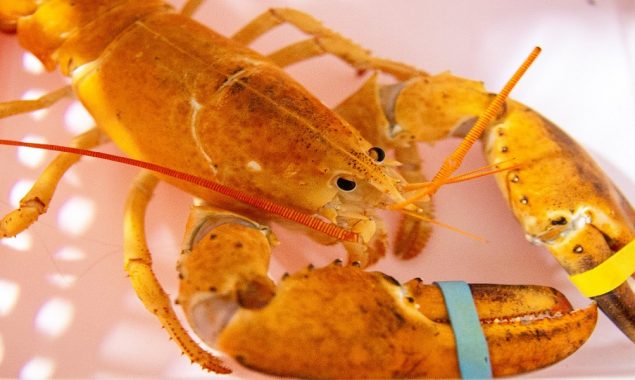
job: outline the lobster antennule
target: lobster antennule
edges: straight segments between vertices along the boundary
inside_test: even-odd
[[[447,178],[443,184],[452,184],[464,182],[483,177],[502,172],[517,169],[523,165],[519,163],[510,164],[516,159],[511,157],[511,159],[488,165],[472,170],[462,174]],[[410,183],[403,185],[404,190],[409,191],[424,189],[431,185],[431,181],[426,182]],[[510,166],[503,166],[507,164]]]
[[[408,215],[413,217],[424,221],[447,229],[465,236],[471,239],[481,242],[485,243],[488,241],[484,238],[479,236],[451,225],[442,222],[437,220],[418,213],[403,210],[403,214]]]
[[[506,160],[479,168],[444,180],[443,185],[463,182],[490,175],[519,168],[523,165],[519,163],[511,163],[516,159],[512,159]],[[488,240],[484,238],[459,228],[445,223],[425,215],[418,210],[413,211],[406,208],[397,209],[405,215],[445,228],[474,240],[485,243]],[[429,195],[429,189],[432,183],[430,182],[422,182],[420,183],[412,183],[404,185],[404,190],[409,191],[421,190],[416,194],[407,200],[413,203],[420,200],[424,197]]]
[[[466,173],[451,177],[446,178],[436,185],[445,185],[463,182],[498,173],[513,170],[523,166],[519,163],[511,164],[507,166],[502,165],[515,160],[514,158],[497,163],[485,166]],[[408,212],[407,206],[432,195],[432,192],[436,190],[435,185],[431,180],[427,182],[415,183],[410,183],[403,186],[405,190],[409,191],[420,190],[415,195],[407,199],[402,203],[406,205],[405,207],[401,207],[401,203],[389,207],[389,209],[393,209],[403,211],[408,214],[415,216],[416,213]],[[420,214],[418,218],[423,219]],[[433,220],[429,220],[427,221],[434,222]]]
[[[149,170],[202,186],[252,206],[308,227],[340,240],[354,242],[358,241],[358,234],[322,220],[316,217],[273,202],[264,198],[248,194],[238,190],[207,179],[152,163],[96,151],[51,144],[43,144],[0,139],[0,145],[17,146],[83,155],[125,164]]]

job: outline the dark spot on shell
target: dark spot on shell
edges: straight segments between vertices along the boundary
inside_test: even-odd
[[[233,95],[237,94],[243,91],[245,88],[243,84],[239,82],[234,82],[231,86],[229,90],[230,94]]]
[[[215,234],[211,234],[210,236],[210,240],[215,240],[217,237],[217,235]]]
[[[383,278],[389,282],[396,286],[400,286],[400,284],[398,280],[397,280],[393,277],[384,273],[382,273]]]
[[[573,248],[573,252],[579,254],[584,252],[584,248],[580,245],[579,244],[577,245]]]
[[[361,267],[361,262],[359,261],[353,261],[351,265],[354,267],[358,267],[357,268]]]
[[[243,67],[241,66],[237,66],[236,68],[230,71],[228,76],[230,76],[234,75],[239,72],[243,70]]]
[[[391,310],[391,311],[393,315],[396,319],[398,321],[399,325],[403,324],[405,321],[405,317],[400,313],[394,310]]]
[[[236,242],[234,245],[234,247],[238,249],[243,248],[243,243],[241,242]]]
[[[307,270],[311,271],[312,270],[316,267],[312,264],[310,264],[307,266]]]
[[[593,181],[592,184],[595,190],[599,193],[605,193],[608,191],[606,187],[602,182],[598,180],[599,181]]]
[[[406,300],[411,303],[414,303],[415,301],[415,299],[413,297],[409,296],[405,298],[407,299]]]
[[[526,205],[528,204],[528,198],[526,196],[522,196],[524,197],[521,197],[520,202],[521,204]]]
[[[74,61],[75,60],[71,57],[68,61],[67,66],[67,71],[71,72],[73,67]]]
[[[285,279],[286,279],[290,276],[288,272],[285,272],[282,276],[283,281]]]
[[[507,153],[509,149],[508,148],[507,146],[503,146],[502,148],[501,146],[501,152],[503,153]]]
[[[208,290],[211,292],[216,292],[217,290],[217,288],[212,286],[211,288],[210,286]]]
[[[566,218],[562,216],[557,219],[551,220],[551,224],[554,225],[566,225],[568,222]]]
[[[511,180],[512,183],[517,183],[521,180],[520,179],[518,175],[514,175]]]
[[[336,266],[342,266],[343,262],[341,259],[337,259],[335,260],[334,260],[332,264]]]

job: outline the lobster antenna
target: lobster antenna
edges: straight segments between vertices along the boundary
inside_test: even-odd
[[[534,61],[541,51],[541,47],[535,47],[498,94],[486,109],[481,115],[457,148],[444,161],[441,167],[430,183],[426,190],[407,200],[391,206],[392,209],[401,209],[407,205],[425,197],[434,194],[459,167],[470,149],[480,137],[484,131],[500,112],[511,91]]]
[[[490,164],[467,172],[462,174],[447,178],[443,181],[443,185],[450,184],[460,183],[495,174],[500,172],[518,169],[524,165],[519,163],[513,164],[509,164],[516,159],[512,158],[494,164]],[[432,184],[431,180],[426,182],[412,183],[408,183],[403,186],[405,191],[410,191],[422,189],[425,189]],[[508,166],[502,166],[506,164]]]
[[[453,226],[432,218],[430,218],[421,214],[414,212],[403,210],[402,213],[409,216],[441,227],[460,234],[465,236],[471,239],[478,241],[482,243],[487,243],[487,240],[484,238],[469,232]]]
[[[152,163],[116,155],[84,149],[50,144],[46,144],[0,139],[0,145],[24,147],[54,151],[92,157],[125,164],[145,169],[198,185],[209,189],[265,211],[306,226],[340,240],[355,242],[358,241],[358,234],[352,231],[344,229],[334,224],[326,222],[316,217],[276,203],[264,198],[247,194],[243,192],[204,178]]]

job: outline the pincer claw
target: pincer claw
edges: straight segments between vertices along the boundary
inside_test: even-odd
[[[529,239],[534,244],[545,245],[579,287],[582,293],[595,300],[603,311],[631,340],[635,341],[635,288],[633,274],[635,270],[635,250],[630,248],[635,237],[635,212],[630,204],[589,155],[572,139],[561,130],[536,112],[515,102],[510,102],[505,121],[491,127],[484,137],[486,154],[490,162],[497,162],[513,155],[522,164],[519,168],[496,175],[498,184]]]
[[[219,336],[218,346],[247,366],[275,375],[317,378],[456,377],[461,376],[454,333],[449,323],[441,291],[434,285],[426,285],[418,281],[412,281],[403,286],[391,277],[379,272],[368,272],[349,266],[331,265],[320,269],[308,269],[284,278],[270,303],[258,310],[239,310]],[[487,342],[494,376],[510,375],[538,369],[560,360],[572,353],[588,338],[595,325],[597,314],[595,305],[574,312],[563,296],[551,288],[495,285],[471,285],[480,324]]]

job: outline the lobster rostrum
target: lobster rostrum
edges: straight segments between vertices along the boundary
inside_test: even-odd
[[[52,1],[19,9],[18,16],[3,17],[4,30],[16,29],[22,44],[51,69],[57,67],[72,79],[74,92],[94,117],[98,128],[78,138],[76,145],[89,148],[101,144],[106,136],[132,157],[187,171],[311,214],[319,214],[359,234],[359,241],[346,243],[351,266],[332,265],[321,269],[311,269],[286,277],[277,288],[267,275],[270,247],[276,240],[266,226],[271,216],[191,184],[159,175],[213,207],[194,207],[178,268],[183,281],[179,299],[194,330],[209,343],[217,345],[249,366],[275,374],[315,377],[455,376],[459,374],[453,334],[438,290],[415,280],[402,286],[383,274],[364,272],[361,268],[381,258],[385,249],[385,231],[371,209],[396,207],[427,210],[426,202],[409,203],[410,196],[419,192],[407,182],[423,182],[413,142],[426,141],[425,132],[441,138],[453,131],[461,135],[492,98],[475,83],[448,76],[433,77],[402,64],[378,59],[300,12],[285,9],[268,11],[230,39],[223,38],[159,2],[77,2]],[[596,319],[595,306],[575,312],[557,291],[540,287],[472,286],[472,293],[490,352],[494,375],[515,374],[549,365],[575,351],[591,333]],[[207,369],[226,373],[226,367],[192,340],[173,313],[170,302],[153,275],[143,230],[144,209],[157,177],[143,173],[131,191],[126,220],[126,268],[139,295],[189,357]],[[324,53],[336,54],[358,68],[385,71],[405,82],[380,89],[374,79],[332,112],[279,69],[294,62]],[[23,202],[20,209],[2,219],[3,235],[10,236],[29,226],[46,209],[56,183],[45,178]],[[315,37],[265,57],[243,47],[272,27],[287,21]],[[421,250],[430,227],[419,219],[407,217],[397,238],[397,254],[408,258]],[[514,107],[536,115],[511,101],[486,136],[486,141],[501,141],[500,125],[511,123]],[[428,102],[447,102],[447,93],[467,95],[464,108],[421,107]],[[58,180],[77,157],[63,155],[50,167]],[[400,167],[378,147],[395,148]],[[321,242],[334,243],[335,239],[303,229]],[[519,167],[498,176],[523,173],[525,161],[518,157]],[[320,357],[304,356],[310,344]],[[426,86],[436,80],[447,83],[448,87]],[[6,103],[10,112],[20,108],[17,103]],[[50,103],[48,98],[36,103],[38,109]],[[402,113],[400,103],[411,106]]]

